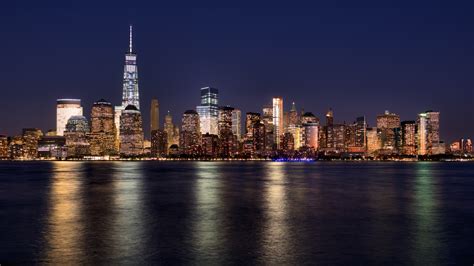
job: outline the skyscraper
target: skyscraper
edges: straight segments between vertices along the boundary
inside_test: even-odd
[[[150,112],[150,131],[158,130],[159,128],[159,103],[157,99],[152,99],[151,103]]]
[[[404,121],[402,122],[401,123],[401,153],[404,155],[416,155],[416,135],[417,129],[416,122],[414,121]]]
[[[156,129],[151,131],[151,156],[155,157],[159,157],[166,156],[168,153],[168,144],[167,133],[162,129]]]
[[[87,135],[90,129],[87,119],[83,116],[72,116],[68,121],[66,125],[66,131],[65,129],[64,134],[66,141],[67,151],[68,157],[82,157],[90,153],[90,146],[87,139]]]
[[[167,136],[167,140],[168,150],[171,145],[175,145],[178,146],[179,144],[179,128],[173,124],[172,117],[169,111],[165,117],[164,128],[164,132],[165,130]]]
[[[377,116],[377,127],[381,133],[382,149],[384,153],[397,153],[397,136],[396,132],[400,127],[400,119],[399,115],[385,111],[385,113]]]
[[[197,106],[196,109],[197,113],[199,114],[201,134],[206,134],[206,133],[218,135],[218,89],[209,87],[205,87],[201,89],[201,105]]]
[[[235,136],[236,136],[238,141],[242,140],[241,139],[242,130],[241,129],[241,110],[237,109],[234,109],[232,112],[232,131]]]
[[[43,132],[39,129],[35,128],[26,128],[22,130],[24,131],[23,132],[24,154],[25,158],[28,159],[33,159],[37,158],[38,154],[38,143],[39,139],[43,136]]]
[[[273,121],[273,106],[271,105],[267,105],[269,106],[264,106],[262,110],[263,117],[262,118],[262,122],[264,123],[265,127],[266,134],[265,135],[265,141],[266,151],[271,151],[273,150],[274,142],[274,137],[273,130],[274,132]]]
[[[135,156],[143,154],[144,144],[144,139],[142,123],[142,119],[140,111],[133,105],[128,105],[122,113],[120,120],[120,154],[127,156]]]
[[[232,113],[234,108],[226,106],[227,107],[220,107],[218,114],[219,114],[218,125],[219,134],[218,134],[220,141],[221,156],[226,157],[230,157],[236,152],[237,148],[237,141],[232,131]]]
[[[251,139],[253,138],[253,131],[254,125],[255,123],[259,123],[261,119],[261,117],[260,113],[251,112],[247,112],[246,114],[245,127],[245,137],[250,140]]]
[[[101,99],[93,103],[91,114],[91,131],[88,137],[90,145],[90,149],[91,155],[96,156],[104,156],[116,154],[117,152],[115,145],[116,137],[115,130],[114,115],[114,111],[111,103],[103,99]]]
[[[440,113],[433,111],[429,111],[419,114],[418,119],[418,155],[431,155],[435,154],[444,153],[444,149],[443,145],[440,140],[439,133],[439,119]]]
[[[119,150],[120,148],[121,132],[120,134],[121,125],[120,125],[122,113],[128,105],[133,105],[138,111],[140,108],[138,78],[137,58],[137,54],[133,50],[133,42],[132,27],[130,24],[129,33],[129,48],[125,56],[125,60],[123,77],[122,98],[122,104],[119,106],[115,106],[114,113],[115,111],[116,143],[116,149]]]
[[[137,54],[133,51],[132,40],[132,27],[130,24],[129,41],[129,51],[125,55],[125,60],[123,80],[123,87],[122,106],[125,107],[129,105],[135,106],[138,110],[140,109],[139,94],[138,77],[137,58]]]
[[[82,116],[83,114],[83,109],[81,106],[81,100],[79,99],[59,99],[57,100],[57,104],[56,115],[57,113],[56,122],[56,134],[59,136],[63,136],[64,131],[67,123],[68,121],[71,116]]]
[[[196,156],[200,154],[201,150],[201,139],[202,137],[200,127],[200,118],[197,112],[193,110],[188,110],[184,112],[182,119],[182,128],[180,134],[179,142],[180,142],[179,148],[180,148],[182,154],[190,156]]]
[[[284,132],[283,117],[283,98],[281,97],[277,97],[273,98],[273,117],[274,137],[277,149],[280,149],[280,146],[281,138]]]

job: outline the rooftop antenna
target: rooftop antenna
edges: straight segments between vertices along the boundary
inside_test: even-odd
[[[133,49],[132,48],[132,33],[133,29],[131,24],[130,26],[130,33],[129,48],[129,53],[132,53]]]

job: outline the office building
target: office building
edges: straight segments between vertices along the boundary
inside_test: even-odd
[[[201,105],[197,106],[196,110],[199,115],[200,122],[200,126],[201,134],[206,134],[206,133],[218,135],[218,109],[219,111],[218,102],[218,89],[210,87],[205,87],[201,89]]]
[[[232,131],[233,133],[236,137],[238,141],[241,141],[242,136],[241,121],[241,110],[237,109],[234,109],[232,112]]]
[[[63,136],[64,131],[67,123],[70,117],[75,116],[83,116],[83,109],[81,105],[81,99],[58,99],[56,109],[56,134],[59,136]]]
[[[83,116],[72,116],[68,121],[66,125],[66,129],[64,132],[64,136],[66,141],[67,151],[68,157],[79,158],[90,154],[90,145],[88,141],[87,136],[90,130],[89,125],[87,119]]]
[[[159,129],[159,103],[157,99],[152,99],[151,103],[150,112],[150,131],[154,131]]]
[[[181,151],[181,154],[189,156],[200,156],[201,152],[202,137],[200,127],[200,118],[197,112],[193,110],[188,110],[184,112],[182,119],[182,124],[179,141],[180,143],[179,147]]]
[[[38,158],[38,143],[39,139],[43,136],[43,132],[39,129],[35,128],[25,128],[22,133],[23,141],[24,157],[29,160]]]
[[[213,158],[218,156],[219,152],[219,139],[217,135],[207,133],[203,135],[202,136],[202,154],[206,157],[208,157]]]
[[[38,143],[38,157],[44,159],[65,159],[67,156],[66,138],[63,136],[48,136],[48,135],[41,138]]]
[[[223,157],[230,157],[234,155],[237,151],[237,140],[236,136],[232,133],[232,113],[234,108],[226,106],[227,107],[220,107],[218,112],[219,116],[218,121],[218,130],[219,134],[218,134],[220,141],[220,155]]]
[[[266,151],[270,151],[274,150],[274,137],[273,130],[274,132],[273,119],[273,106],[271,105],[267,105],[269,106],[264,106],[262,110],[262,123],[263,121],[265,127],[266,133],[265,139]]]
[[[277,150],[281,148],[280,141],[281,143],[281,138],[284,132],[283,117],[283,98],[281,97],[276,97],[274,98],[273,99],[273,128],[274,128],[273,132],[276,146]]]
[[[129,105],[122,111],[122,115],[120,117],[120,147],[119,151],[122,156],[139,156],[143,154],[144,150],[144,139],[142,118],[140,112],[134,105]]]
[[[169,111],[165,117],[164,128],[165,133],[166,131],[168,149],[169,151],[170,146],[173,145],[179,146],[179,138],[180,134],[179,131],[179,127],[175,126],[173,123],[172,117]]]
[[[167,132],[164,130],[160,129],[156,129],[151,131],[151,148],[150,152],[152,157],[163,157],[167,155],[168,153],[168,141]]]
[[[245,138],[251,140],[253,137],[253,127],[255,123],[260,122],[261,118],[261,117],[260,113],[248,112],[246,113],[245,130]]]
[[[416,155],[417,142],[417,126],[415,121],[405,121],[401,122],[401,154],[404,155],[409,155],[411,156]]]
[[[417,120],[418,128],[418,155],[431,155],[440,154],[444,153],[445,149],[444,144],[440,141],[439,130],[439,119],[440,113],[433,111],[428,111],[418,115],[418,122]]]
[[[8,159],[9,157],[9,156],[8,137],[4,135],[0,135],[0,160]]]
[[[115,116],[113,107],[111,103],[103,99],[101,99],[93,103],[91,114],[91,130],[88,136],[90,147],[90,154],[94,156],[106,156],[113,155],[117,154],[116,143],[115,121],[114,120]]]

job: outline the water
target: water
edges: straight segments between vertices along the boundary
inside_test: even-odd
[[[293,265],[312,264],[388,264],[425,265],[450,264],[473,265],[474,258],[474,163],[344,163],[326,162],[304,163],[240,162],[26,162],[22,163],[0,162],[0,264],[157,264],[289,264]]]

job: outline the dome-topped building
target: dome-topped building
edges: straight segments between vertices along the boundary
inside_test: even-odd
[[[68,157],[82,157],[90,153],[90,147],[89,143],[87,139],[87,135],[89,132],[89,125],[87,119],[83,116],[71,116],[68,120],[65,129],[64,134],[66,142]]]

